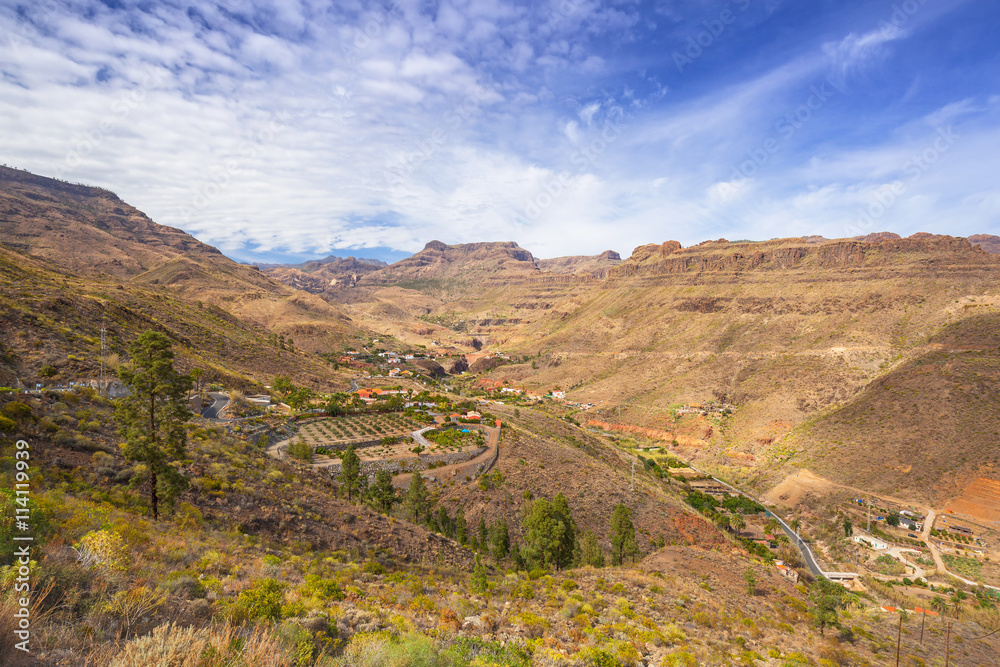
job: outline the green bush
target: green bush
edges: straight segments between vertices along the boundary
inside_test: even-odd
[[[340,588],[336,581],[324,579],[318,575],[309,574],[305,576],[306,584],[302,588],[302,592],[306,595],[318,597],[322,600],[344,600],[344,593]]]
[[[271,578],[266,578],[256,582],[238,595],[230,610],[230,619],[237,623],[241,623],[258,620],[275,621],[281,618],[283,592],[286,585]]]
[[[376,575],[382,575],[386,574],[387,570],[382,564],[375,560],[371,560],[364,563],[363,570],[366,573]]]
[[[0,415],[0,432],[5,433],[13,433],[17,426],[16,422],[6,416]]]
[[[586,647],[577,653],[576,656],[586,667],[619,667],[619,662],[612,654],[602,649],[591,647]]]
[[[20,421],[31,416],[32,414],[32,410],[30,406],[20,401],[14,401],[4,406],[2,410],[3,415],[12,419]]]
[[[308,445],[305,441],[300,439],[288,445],[287,453],[292,457],[310,463],[313,461],[314,451],[312,447]]]

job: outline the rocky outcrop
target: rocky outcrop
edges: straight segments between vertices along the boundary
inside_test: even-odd
[[[469,372],[476,374],[481,374],[500,366],[504,364],[504,360],[500,358],[492,356],[488,356],[477,360],[469,366]]]
[[[437,379],[445,377],[447,374],[445,370],[440,364],[433,360],[429,359],[416,359],[411,363],[426,372],[430,376]]]
[[[979,234],[968,237],[968,239],[972,244],[981,248],[985,251],[992,254],[1000,254],[1000,236],[984,234]]]
[[[431,241],[419,252],[399,262],[364,276],[357,282],[361,286],[411,285],[422,288],[433,288],[442,280],[453,279],[481,284],[485,282],[501,282],[512,277],[537,275],[539,270],[532,254],[514,242],[493,242],[447,245],[439,241]]]
[[[592,256],[569,256],[535,261],[541,271],[549,273],[566,274],[588,274],[598,278],[604,278],[610,268],[619,265],[622,261],[621,256],[613,250],[608,250],[598,255]]]
[[[349,257],[345,258],[330,256],[328,257],[299,264],[264,264],[258,265],[263,273],[276,280],[292,287],[316,294],[321,294],[347,287],[353,287],[363,275],[376,271],[388,266],[385,262],[375,259]]]
[[[858,239],[828,241],[817,243],[814,239],[783,239],[757,243],[730,243],[722,239],[683,249],[674,240],[661,245],[651,244],[637,247],[625,263],[608,271],[609,278],[624,278],[643,275],[698,274],[790,269],[797,268],[842,269],[854,267],[906,266],[932,268],[953,264],[994,266],[997,260],[965,238],[920,233],[904,239],[895,234],[883,232]],[[982,244],[991,245],[987,238]]]

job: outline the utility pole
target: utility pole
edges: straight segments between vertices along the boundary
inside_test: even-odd
[[[868,498],[868,508],[867,527],[867,531],[870,535],[871,531],[871,509],[872,503],[870,495]]]
[[[98,391],[101,396],[104,396],[105,386],[106,386],[105,379],[105,366],[106,344],[106,333],[103,319],[100,336],[101,348],[100,374]]]
[[[945,667],[948,667],[950,660],[950,621],[947,625],[946,646],[946,658]]]
[[[634,479],[635,465],[635,461],[633,458],[632,462],[631,471],[631,488],[630,490],[634,492]]]
[[[897,634],[897,648],[896,663],[896,667],[899,667],[900,652],[901,640],[901,629],[903,617],[903,613],[899,613],[899,622]]]
[[[926,611],[922,611],[922,618],[920,636],[920,644],[922,645],[923,636],[924,630],[924,626],[926,618]]]

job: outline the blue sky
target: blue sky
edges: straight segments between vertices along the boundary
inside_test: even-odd
[[[995,35],[1000,6],[991,0],[913,0],[882,2],[847,0],[659,0],[648,2],[577,0],[519,3],[469,1],[372,3],[299,0],[200,2],[85,0],[0,2],[0,110],[3,162],[42,174],[107,187],[160,223],[180,227],[240,260],[293,261],[332,254],[400,259],[434,238],[450,243],[513,239],[540,257],[619,251],[625,256],[637,245],[675,239],[687,246],[710,238],[760,239],[817,234],[836,239],[875,232],[1000,233],[1000,42]]]

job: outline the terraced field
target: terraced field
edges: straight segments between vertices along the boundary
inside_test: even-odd
[[[407,436],[424,425],[399,413],[344,416],[333,418],[324,418],[302,424],[298,430],[298,435],[308,444],[315,447],[352,442],[368,441],[390,437]]]

